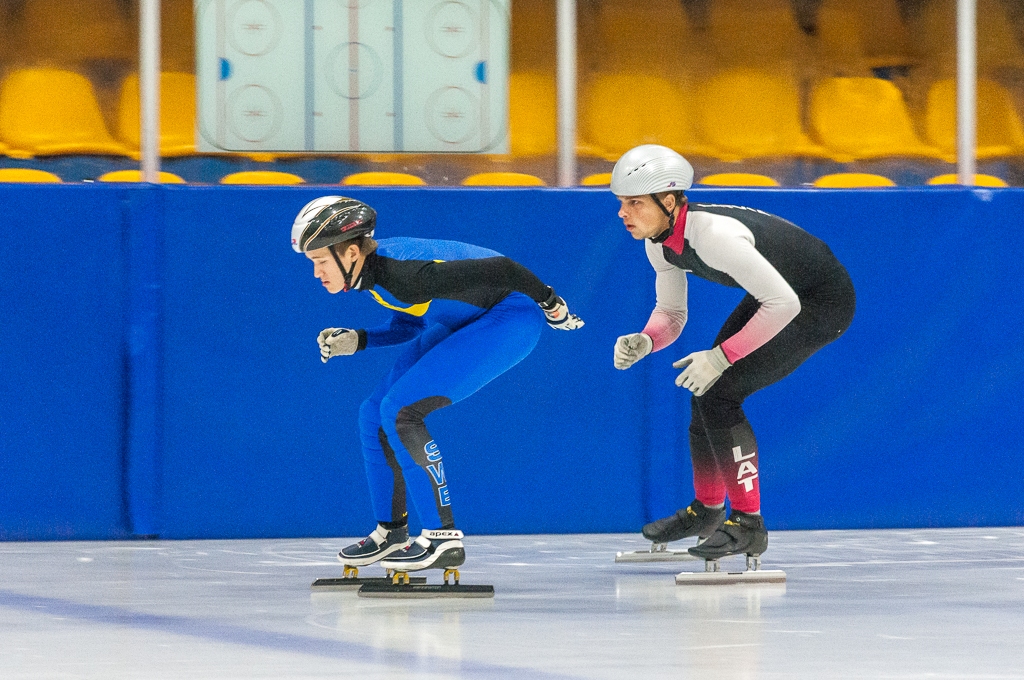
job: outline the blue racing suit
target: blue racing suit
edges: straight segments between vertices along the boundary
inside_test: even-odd
[[[386,525],[405,524],[407,489],[424,529],[454,528],[451,501],[441,452],[423,422],[430,412],[466,398],[525,358],[535,346],[546,320],[538,304],[551,298],[554,292],[527,269],[491,250],[459,242],[408,238],[392,238],[379,240],[376,251],[367,255],[354,287],[372,296],[378,303],[392,311],[391,319],[381,326],[359,330],[359,349],[408,344],[387,376],[360,407],[359,422],[362,446],[376,521]]]

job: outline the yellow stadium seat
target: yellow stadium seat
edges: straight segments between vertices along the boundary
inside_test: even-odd
[[[275,171],[241,171],[224,176],[220,181],[221,184],[281,185],[291,185],[304,183],[303,178],[291,173]]]
[[[698,46],[683,3],[678,0],[646,0],[639,2],[614,0],[590,3],[588,17],[593,19],[596,31],[595,40],[581,40],[582,62],[596,65],[593,70],[608,72],[626,71],[662,75],[677,72],[690,66]]]
[[[822,61],[829,72],[841,72],[845,75],[868,75],[869,68],[894,66],[905,66],[914,63],[908,27],[901,17],[897,0],[860,0],[853,2],[846,0],[824,0],[817,12],[817,34],[815,40]]]
[[[610,185],[611,177],[611,173],[595,173],[583,178],[580,183],[583,186],[601,186]]]
[[[55,174],[43,170],[20,168],[5,168],[0,170],[0,183],[58,183],[62,182],[61,178]]]
[[[9,2],[0,3],[0,63],[7,63],[9,59],[12,46],[12,29],[11,25],[12,21],[13,8]]]
[[[373,186],[394,185],[421,186],[427,184],[423,179],[415,175],[405,173],[393,172],[362,172],[346,176],[340,184],[347,185],[362,185]]]
[[[545,182],[538,177],[527,174],[511,172],[485,172],[471,175],[462,181],[462,185],[467,186],[545,186]]]
[[[832,152],[833,160],[848,162],[859,159],[886,157],[916,157],[939,158],[943,155],[938,149],[924,144],[918,138],[900,90],[889,81],[876,78],[827,78],[817,85],[812,93],[810,109],[810,124],[819,141]]]
[[[524,157],[555,154],[556,149],[557,121],[556,89],[554,75],[541,72],[512,72],[509,77],[509,120],[510,150],[513,157]]]
[[[1007,91],[996,82],[980,78],[977,82],[977,158],[982,159],[1020,155],[1024,152],[1024,129]],[[956,158],[956,84],[951,78],[934,82],[928,91],[925,121],[926,136],[952,163]]]
[[[985,174],[975,174],[974,179],[974,186],[985,187],[1009,187],[1008,183],[998,177]],[[959,184],[959,176],[956,174],[945,174],[930,178],[927,182],[928,185],[940,185]]]
[[[167,157],[190,155],[195,153],[196,92],[195,76],[189,73],[165,72],[160,74],[160,155]],[[140,142],[140,87],[138,74],[130,74],[123,82],[120,95],[118,119],[118,138],[133,151],[137,158]]]
[[[796,84],[787,76],[756,69],[731,69],[719,73],[704,83],[699,92],[699,112],[697,118],[703,138],[715,151],[715,156],[724,160],[737,160],[762,157],[828,157],[827,151],[810,140],[801,128],[800,100]]]
[[[141,170],[121,170],[119,171],[112,171],[99,176],[98,181],[105,182],[115,182],[134,183],[143,182]],[[160,183],[169,184],[182,184],[186,181],[174,173],[161,171],[159,174]]]
[[[980,77],[987,77],[1003,70],[1019,70],[1024,68],[1024,51],[1006,11],[1007,7],[1020,4],[996,0],[977,0],[976,22],[977,44],[977,68]],[[935,65],[943,77],[954,77],[956,70],[956,32],[957,0],[930,0],[923,4],[914,33],[920,37],[926,63]]]
[[[863,48],[863,28],[862,15],[857,5],[846,0],[824,0],[818,11],[818,28],[815,43],[820,59],[831,73],[837,71],[847,74],[865,75],[868,70]]]
[[[697,183],[705,185],[728,186],[747,186],[774,187],[781,186],[779,182],[772,178],[764,175],[749,173],[716,173],[703,178]]]
[[[896,186],[895,182],[888,178],[880,175],[865,173],[837,173],[823,176],[814,181],[813,185],[816,187],[833,188],[857,188],[880,187],[889,187]]]
[[[31,0],[24,3],[20,22],[16,24],[19,54],[32,60],[59,59],[63,64],[87,60],[113,60],[132,61],[138,59],[137,30],[124,8],[124,4],[116,0]]]
[[[195,68],[195,48],[193,0],[162,0],[161,5],[161,67],[169,71],[189,71]]]
[[[715,155],[715,150],[699,142],[694,128],[692,109],[688,98],[684,96],[682,88],[661,77],[635,73],[606,73],[595,75],[582,100],[580,114],[580,134],[585,141],[600,150],[600,155],[609,160],[616,160],[626,151],[640,144],[655,143],[670,147],[685,155]]]
[[[714,0],[710,2],[709,25],[709,37],[712,50],[718,64],[725,67],[774,65],[797,61],[807,50],[806,39],[797,24],[790,0]]]
[[[0,90],[0,137],[11,147],[7,155],[24,158],[36,155],[79,154],[124,155],[128,150],[112,138],[106,128],[90,81],[80,74],[56,69],[40,68],[14,71],[6,77]]]
[[[516,0],[511,7],[510,44],[510,60],[516,69],[550,71],[553,76],[554,70],[556,44],[555,35],[556,11],[555,3],[549,0]]]

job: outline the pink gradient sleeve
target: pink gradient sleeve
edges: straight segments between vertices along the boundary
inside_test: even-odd
[[[690,235],[690,244],[706,265],[730,276],[737,284],[758,301],[760,307],[743,328],[723,342],[721,346],[727,360],[732,363],[750,354],[777,335],[801,310],[800,300],[790,285],[768,260],[756,249],[752,232],[735,219],[707,214],[703,219],[695,220]]]
[[[653,351],[658,351],[673,343],[681,333],[686,321],[685,314],[681,320],[675,314],[656,308],[652,313],[645,327],[642,332],[649,336],[653,342]]]

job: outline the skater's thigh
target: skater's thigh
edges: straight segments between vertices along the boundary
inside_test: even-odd
[[[449,328],[439,324],[435,324],[428,327],[416,338],[405,346],[387,375],[377,386],[366,401],[379,407],[380,403],[398,381],[431,349],[446,338],[450,336],[452,332]]]
[[[707,394],[719,398],[727,398],[740,403],[748,396],[787,377],[826,343],[813,325],[808,323],[809,317],[801,320],[799,316],[761,347],[732,365],[712,387]]]
[[[760,305],[754,297],[747,293],[742,299],[735,309],[729,315],[716,337],[714,344],[719,346],[726,340],[740,331],[758,311]]]
[[[534,302],[523,296],[510,296],[472,323],[456,331],[435,345],[424,354],[396,381],[387,394],[389,400],[398,405],[406,405],[427,397],[443,396],[455,403],[469,396],[525,358],[536,345],[545,323]]]

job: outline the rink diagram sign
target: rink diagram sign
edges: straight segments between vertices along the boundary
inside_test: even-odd
[[[203,152],[291,151],[296,152],[421,152],[504,153],[508,151],[508,70],[509,0],[196,0],[198,147]]]

